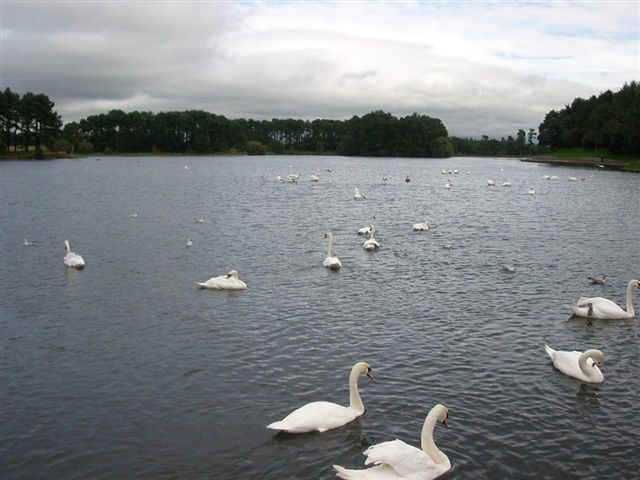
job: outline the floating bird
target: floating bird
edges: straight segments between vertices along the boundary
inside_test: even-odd
[[[598,367],[604,360],[604,355],[602,351],[595,349],[590,349],[583,352],[575,351],[557,351],[546,345],[544,347],[554,366],[563,373],[567,375],[582,381],[594,383],[601,383],[604,378],[602,373]]]
[[[374,224],[370,225],[369,239],[366,240],[363,244],[363,248],[368,251],[374,251],[379,249],[380,248],[380,244],[376,241],[374,237],[375,235],[375,229]]]
[[[354,194],[353,196],[354,200],[362,200],[366,199],[366,196],[359,191],[358,187],[355,187],[354,190]]]
[[[190,238],[188,238],[186,243],[186,247],[191,247],[193,244],[192,239]]]
[[[319,181],[319,177],[316,175],[310,175],[310,181],[313,182],[317,182]]]
[[[434,444],[433,433],[437,421],[448,427],[448,410],[445,405],[437,404],[429,412],[422,427],[421,436],[421,450],[398,439],[377,444],[370,447],[363,452],[366,457],[365,465],[375,465],[371,468],[362,470],[348,469],[338,465],[333,465],[338,477],[345,480],[433,480],[451,469],[450,459]]]
[[[602,319],[608,319],[612,320],[633,318],[635,314],[632,298],[632,290],[636,288],[640,289],[640,282],[634,279],[628,282],[626,293],[626,311],[609,299],[598,297],[580,297],[576,303],[576,305],[570,306],[572,312],[574,316],[579,317]]]
[[[495,181],[490,179],[488,180],[487,181],[487,185],[490,186],[495,186]]]
[[[238,278],[238,273],[236,270],[232,270],[225,275],[211,278],[205,282],[195,282],[201,289],[228,290],[242,290],[247,289],[247,284]]]
[[[428,231],[430,227],[429,226],[429,225],[426,221],[422,223],[417,223],[413,224],[412,229],[414,231]]]
[[[502,183],[502,186],[505,187],[511,187],[511,182],[507,181],[506,181]]]
[[[24,238],[24,246],[32,246],[33,244],[34,243],[26,238]]]
[[[592,284],[599,284],[603,285],[607,283],[608,277],[607,275],[603,275],[599,277],[597,276],[592,276],[588,277]]]
[[[370,233],[372,226],[373,225],[369,225],[369,226],[361,228],[358,231],[358,235],[367,235]],[[374,215],[372,218],[373,223],[374,222],[375,222],[376,217]]]
[[[195,223],[204,223],[205,221],[204,217],[202,216],[194,219]]]
[[[512,273],[516,272],[515,271],[515,269],[513,265],[509,264],[503,264],[502,269],[507,272]]]
[[[78,270],[82,270],[85,266],[85,262],[82,256],[71,251],[69,240],[64,240],[65,249],[66,253],[64,259],[64,264],[66,267],[73,268]]]
[[[325,401],[317,401],[309,403],[295,410],[281,420],[267,425],[268,429],[285,431],[291,433],[301,433],[314,431],[323,432],[340,427],[352,421],[363,414],[365,410],[358,388],[358,379],[361,374],[373,379],[371,367],[366,362],[358,362],[352,367],[349,377],[349,403],[348,407]]]
[[[323,262],[323,266],[332,270],[336,271],[340,269],[342,265],[338,257],[332,255],[333,236],[331,232],[326,232],[324,238],[328,239],[328,243],[327,256]]]
[[[407,175],[405,179],[405,182],[408,183],[411,181],[409,176]]]
[[[535,189],[533,187],[529,187],[528,192],[527,190],[527,194],[531,195],[535,195],[536,193]]]
[[[573,176],[569,176],[571,177],[568,177],[568,181],[577,181],[577,178]]]

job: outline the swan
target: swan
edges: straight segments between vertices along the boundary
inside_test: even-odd
[[[280,182],[285,182],[286,180],[285,178],[279,175],[275,178]]]
[[[548,178],[551,180],[555,180],[559,179],[559,177],[555,175],[553,175]]]
[[[324,238],[328,239],[328,244],[327,255],[323,263],[324,266],[332,270],[336,271],[340,269],[342,265],[338,257],[332,255],[333,236],[331,232],[326,232]]]
[[[319,177],[316,175],[310,175],[310,181],[313,182],[317,182],[319,181]]]
[[[412,227],[413,231],[427,231],[429,230],[429,226],[427,222],[426,221],[423,223],[414,223]]]
[[[450,182],[447,182],[445,186],[446,189],[451,189],[452,185]]]
[[[454,174],[458,174],[459,172],[456,168],[453,172]]]
[[[358,362],[352,367],[349,377],[349,403],[348,407],[325,401],[319,401],[308,403],[292,412],[281,420],[270,424],[265,428],[293,433],[301,433],[314,431],[323,432],[340,427],[352,421],[364,413],[365,409],[358,390],[358,377],[363,374],[373,379],[371,367],[365,362]]]
[[[132,218],[136,218],[138,217],[138,213],[136,212],[134,212],[128,215],[130,216],[127,217]]]
[[[186,243],[186,247],[191,247],[193,244],[192,239],[190,238],[188,238]]]
[[[502,183],[502,186],[505,187],[511,187],[511,182],[507,181],[506,181]]]
[[[515,269],[513,265],[509,264],[503,264],[502,269],[507,272],[512,273],[516,272],[515,271]]]
[[[372,225],[369,225],[369,226],[361,228],[358,231],[358,235],[366,235],[370,234],[371,229]],[[375,222],[376,217],[374,216],[373,215],[372,220]]]
[[[545,175],[544,174],[543,179],[548,180],[550,179],[550,175]]]
[[[569,176],[571,177],[568,177],[568,181],[577,181],[577,178],[573,176]]]
[[[527,193],[530,195],[535,195],[536,192],[534,188],[532,187],[530,187]]]
[[[363,244],[363,248],[368,251],[374,251],[380,248],[380,244],[376,241],[374,237],[375,235],[375,228],[373,224],[368,228],[370,228],[369,237]]]
[[[64,264],[66,267],[73,268],[80,270],[84,269],[85,265],[85,262],[82,256],[71,251],[69,240],[65,240],[64,242],[66,254],[64,258]]]
[[[545,344],[544,348],[552,361],[554,366],[563,373],[567,375],[583,381],[594,383],[601,383],[604,378],[602,373],[598,367],[604,360],[604,355],[602,351],[595,349],[590,349],[583,352],[575,351],[557,351]]]
[[[441,170],[441,174],[445,175],[446,173],[447,175],[447,171],[443,169]]]
[[[589,276],[588,279],[592,281],[590,282],[593,284],[599,284],[603,285],[607,282],[608,278],[608,276],[607,275],[603,275],[599,277],[595,276]]]
[[[353,196],[354,200],[361,200],[366,199],[366,196],[359,191],[358,187],[355,187],[354,190],[354,194]]]
[[[236,270],[232,270],[225,275],[211,278],[205,282],[194,282],[201,288],[218,290],[222,289],[231,290],[242,290],[247,289],[247,284],[238,278],[238,273]]]
[[[24,246],[32,246],[33,244],[34,243],[26,238],[24,238]]]
[[[490,186],[495,186],[495,181],[490,179],[488,180],[487,181],[487,185]]]
[[[632,288],[640,288],[640,281],[634,279],[628,282],[626,293],[626,311],[612,301],[601,297],[594,297],[590,298],[584,297],[580,297],[575,305],[570,307],[574,316],[581,317],[601,319],[624,319],[633,318],[635,315],[632,299]],[[588,304],[592,304],[593,313],[589,316],[589,308]]]
[[[202,216],[198,218],[196,218],[194,219],[195,223],[204,223],[205,221],[204,217]]]
[[[287,182],[290,183],[297,183],[298,179],[300,175],[298,174],[289,174],[287,177]]]
[[[382,179],[383,183],[385,183],[386,184],[388,180],[388,177],[387,176],[383,176]]]
[[[365,465],[376,464],[372,468],[361,470],[347,469],[338,465],[333,465],[338,477],[345,480],[390,480],[394,479],[419,480],[432,480],[450,470],[451,464],[449,458],[434,444],[433,433],[436,424],[439,420],[447,428],[448,410],[445,405],[437,404],[429,411],[421,431],[421,450],[398,439],[377,444],[370,447],[363,452],[366,457]]]

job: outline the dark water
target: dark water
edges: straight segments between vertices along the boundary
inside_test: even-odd
[[[624,305],[627,281],[640,276],[640,175],[530,164],[504,159],[415,160],[324,157],[165,158],[118,158],[0,163],[0,238],[4,256],[0,266],[0,479],[58,479],[333,478],[332,463],[361,468],[367,445],[398,437],[417,446],[424,416],[435,403],[446,403],[450,412],[449,429],[436,428],[436,442],[454,464],[448,478],[551,478],[610,479],[638,478],[640,347],[637,320],[593,323],[569,319],[566,306],[582,295],[602,295]],[[353,362],[369,361],[377,378],[359,380],[367,414],[343,428],[323,434],[275,436],[263,427],[306,402],[322,399],[347,404],[347,377]],[[557,349],[601,348],[606,356],[602,386],[586,386],[554,370],[542,349],[545,342]],[[250,287],[242,293],[201,291],[192,284],[235,268]],[[381,251],[365,253],[355,232],[366,224],[374,214]],[[332,230],[343,269],[335,274],[322,267],[327,230]],[[88,262],[83,272],[64,270],[64,239]],[[427,233],[413,233],[410,224],[426,220],[438,226]],[[587,275],[608,273],[607,286],[590,286]],[[278,183],[275,176],[302,172],[299,184]],[[512,181],[512,188],[487,188],[487,178]],[[351,200],[354,185],[368,197],[363,203]],[[460,175],[440,175],[441,168],[462,170]],[[513,275],[500,270],[503,262],[516,266]],[[312,172],[321,176],[317,185],[307,181]],[[542,180],[544,174],[560,176],[559,181]],[[525,194],[529,186],[537,188],[535,197]],[[589,178],[569,183],[568,175]]]

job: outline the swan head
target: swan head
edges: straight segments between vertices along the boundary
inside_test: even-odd
[[[586,352],[593,361],[593,365],[601,366],[605,358],[603,352],[599,350],[595,349],[591,349]]]
[[[354,365],[354,369],[358,372],[359,375],[365,375],[371,379],[373,379],[374,378],[372,372],[372,370],[369,364],[365,362],[359,362]]]
[[[226,277],[229,278],[238,279],[238,272],[235,270],[231,270],[231,271],[227,273]]]
[[[435,415],[437,420],[441,422],[445,428],[448,428],[448,409],[445,405],[441,404],[437,404],[437,405],[433,407],[429,413],[431,415]]]
[[[640,289],[640,280],[633,280],[632,282],[632,286],[634,286],[636,288]]]
[[[332,239],[333,237],[331,232],[328,232],[324,234],[324,238],[327,239]]]

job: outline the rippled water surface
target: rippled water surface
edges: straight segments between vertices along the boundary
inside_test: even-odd
[[[334,478],[332,463],[361,468],[366,446],[397,437],[417,446],[426,412],[437,402],[449,406],[449,429],[436,427],[435,440],[454,465],[446,478],[534,478],[627,479],[638,475],[640,347],[637,320],[586,323],[569,317],[567,306],[582,295],[605,296],[624,306],[627,281],[640,277],[640,175],[523,163],[516,160],[458,158],[442,160],[275,156],[271,157],[192,157],[116,158],[0,163],[0,238],[4,256],[0,266],[0,477],[6,479],[65,479]],[[359,379],[367,414],[345,427],[322,434],[275,435],[264,426],[309,401],[348,402],[348,370],[359,359],[371,364],[376,379]],[[563,350],[599,348],[606,354],[603,385],[585,385],[554,370],[543,350],[544,343]],[[193,283],[236,269],[250,288],[240,293],[198,290]],[[375,214],[380,251],[365,253],[356,232]],[[332,231],[343,269],[336,273],[323,268],[325,231]],[[67,271],[62,264],[65,238],[88,262],[85,271]],[[586,276],[607,273],[607,286],[590,286]],[[436,226],[428,232],[412,233],[411,224],[425,220]],[[279,183],[275,176],[302,173],[298,184]],[[355,185],[368,197],[360,203],[351,198]],[[460,169],[459,175],[441,175],[442,169]],[[503,263],[514,264],[515,274],[502,271]],[[307,179],[313,172],[321,178],[317,184]]]

